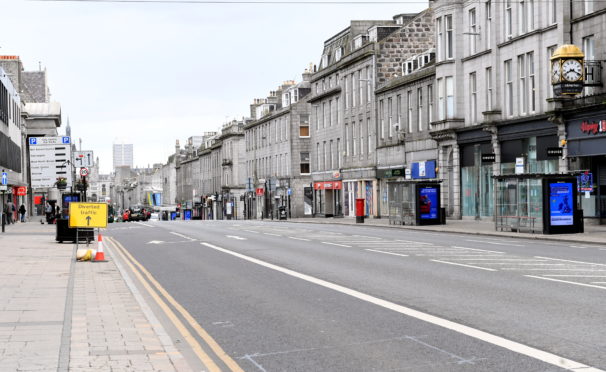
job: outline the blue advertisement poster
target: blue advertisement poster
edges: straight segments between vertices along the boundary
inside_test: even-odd
[[[569,226],[573,225],[573,207],[574,205],[572,183],[550,183],[550,224],[553,226]]]
[[[419,192],[420,214],[420,219],[438,219],[438,193],[436,187],[422,187]]]

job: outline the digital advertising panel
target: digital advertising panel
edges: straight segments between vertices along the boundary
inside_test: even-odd
[[[574,214],[573,216],[574,205],[573,184],[566,182],[549,183],[549,192],[550,224],[553,226],[572,226],[574,223]]]
[[[421,187],[419,191],[420,218],[424,220],[431,219],[438,219],[438,189],[432,185],[427,187]]]

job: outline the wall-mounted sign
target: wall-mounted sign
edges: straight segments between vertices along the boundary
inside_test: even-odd
[[[606,131],[606,120],[601,120],[599,121],[592,121],[594,122],[587,121],[583,121],[581,124],[581,131],[584,133],[588,134],[592,134],[594,135],[600,133],[605,133]]]
[[[314,189],[317,190],[341,190],[342,188],[342,182],[340,181],[335,181],[333,182],[315,182],[314,185]]]
[[[428,161],[412,163],[412,179],[421,179],[426,178],[428,179],[437,177],[436,176],[435,168],[436,166],[435,160],[430,160]]]
[[[377,172],[377,178],[390,178],[405,177],[406,172],[406,168],[396,168],[392,169],[378,169]]]
[[[548,157],[558,157],[563,155],[563,149],[559,147],[550,147],[546,149],[546,153]]]
[[[523,174],[524,172],[524,158],[522,157],[517,157],[516,159],[515,170],[515,174]]]
[[[491,163],[496,161],[496,158],[494,153],[490,153],[492,154],[483,154],[481,155],[481,159],[482,163]]]

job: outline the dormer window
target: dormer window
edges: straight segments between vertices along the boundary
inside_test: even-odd
[[[356,49],[360,48],[363,44],[367,37],[366,35],[359,35],[355,37],[353,41],[353,48]]]
[[[322,54],[321,67],[324,68],[328,66],[329,57],[328,54],[324,54],[323,56]]]
[[[376,26],[369,29],[368,33],[369,41],[372,42],[376,42],[378,39],[378,35],[377,28]]]
[[[335,61],[337,62],[342,58],[343,48],[344,47],[338,47],[335,51]]]
[[[402,67],[402,71],[403,75],[408,75],[418,68],[418,59],[414,57],[412,57],[403,63]]]

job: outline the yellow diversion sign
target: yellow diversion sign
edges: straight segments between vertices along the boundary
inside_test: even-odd
[[[106,203],[96,203],[74,202],[69,203],[69,228],[107,228],[107,212],[108,208]]]

